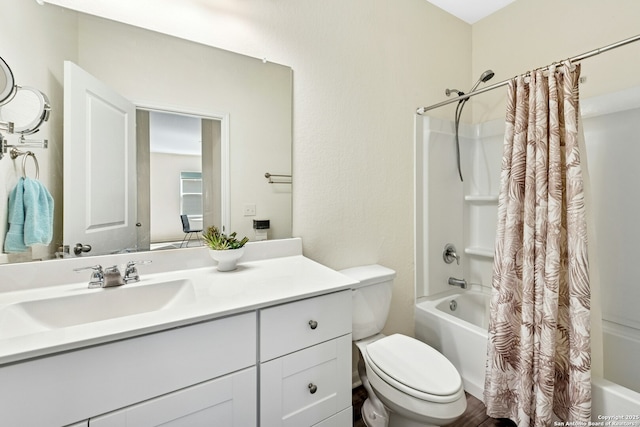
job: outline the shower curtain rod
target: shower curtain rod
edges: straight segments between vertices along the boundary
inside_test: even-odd
[[[416,110],[417,114],[421,115],[430,110],[456,102],[464,100],[476,95],[507,85],[512,79],[508,79],[469,93],[426,107],[421,107]],[[640,34],[597,49],[569,58],[569,62],[577,62],[600,54],[605,52],[640,40]],[[551,67],[549,65],[541,68],[545,69]]]

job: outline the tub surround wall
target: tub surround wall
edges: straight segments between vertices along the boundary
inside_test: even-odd
[[[469,284],[490,289],[491,284],[494,244],[497,216],[500,169],[504,130],[504,121],[497,120],[477,125],[461,124],[459,133],[462,169],[464,181],[460,182],[456,166],[454,122],[427,116],[418,116],[416,120],[416,234],[418,238],[416,242],[416,294],[418,298],[443,292],[451,288],[447,283],[449,277],[464,278]],[[442,255],[446,243],[453,243],[461,259],[460,266],[456,262],[447,265],[443,260]]]
[[[415,170],[416,212],[415,218],[416,230],[416,293],[417,297],[433,294],[447,290],[447,280],[449,276],[463,277],[462,264],[445,264],[441,255],[447,243],[453,243],[458,250],[458,255],[463,255],[463,228],[459,226],[463,221],[463,186],[458,177],[456,166],[455,147],[453,143],[454,131],[453,123],[448,121],[426,116],[416,116]],[[466,146],[472,135],[470,127],[461,125],[461,146]]]
[[[600,282],[603,325],[604,376],[611,381],[640,392],[640,374],[635,368],[637,356],[640,352],[640,312],[638,308],[640,293],[635,277],[637,273],[635,266],[640,252],[637,246],[640,235],[637,213],[640,209],[637,184],[640,179],[637,163],[640,152],[640,87],[584,100],[582,104],[584,134],[590,179],[591,201],[592,208],[589,212],[594,223],[595,235],[590,242],[590,257],[594,253]]]

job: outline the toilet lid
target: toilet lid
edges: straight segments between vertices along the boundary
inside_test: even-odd
[[[366,350],[373,368],[379,376],[392,385],[396,382],[407,387],[402,390],[411,394],[412,390],[417,391],[416,398],[422,393],[435,396],[450,396],[458,392],[462,386],[461,377],[452,363],[436,350],[422,342],[407,336],[396,334],[375,341],[367,346]]]

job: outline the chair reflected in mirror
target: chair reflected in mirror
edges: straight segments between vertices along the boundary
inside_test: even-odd
[[[187,215],[183,214],[184,215],[180,215],[181,220],[184,234],[185,233],[183,240],[180,245],[180,248],[185,247],[189,247],[190,240],[195,236],[195,240],[198,242],[199,246],[202,246],[202,242],[200,236],[202,229],[192,229],[190,225],[189,220]]]

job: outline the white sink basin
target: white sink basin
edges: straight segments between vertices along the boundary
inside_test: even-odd
[[[127,316],[167,309],[195,302],[195,293],[192,282],[188,278],[140,286],[127,286],[90,290],[77,295],[72,295],[38,300],[26,301],[10,305],[0,310],[0,338],[7,338],[46,330],[57,329]]]

